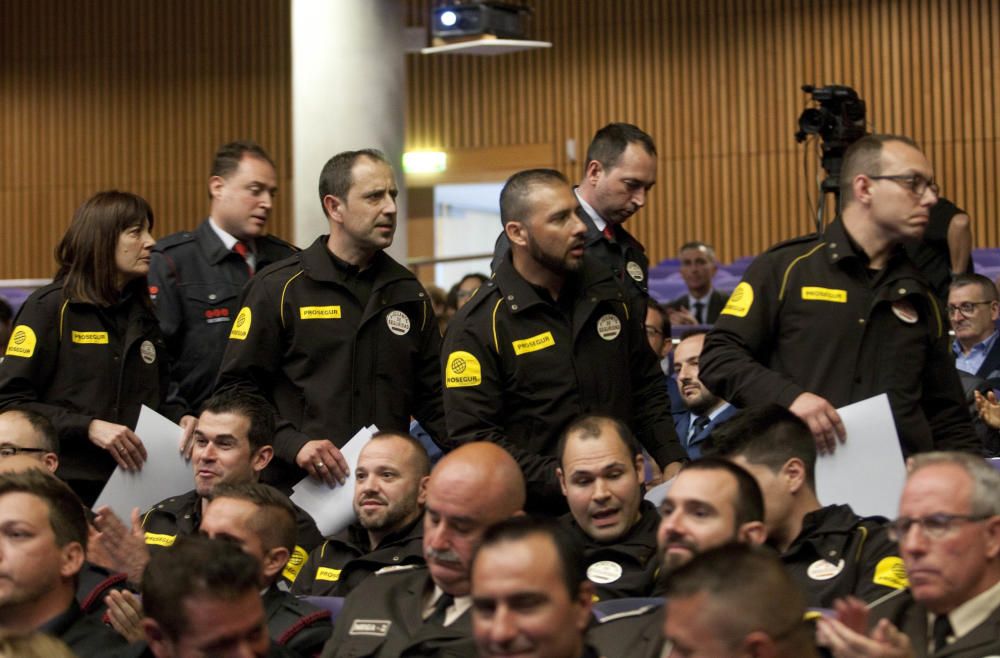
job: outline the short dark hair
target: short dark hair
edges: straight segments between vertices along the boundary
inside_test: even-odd
[[[449,289],[446,299],[446,306],[454,310],[457,310],[458,304],[458,291],[460,286],[468,279],[477,279],[481,285],[490,279],[482,273],[469,273],[465,275]]]
[[[726,457],[742,456],[751,464],[762,464],[774,473],[778,473],[790,458],[799,458],[805,466],[807,485],[815,492],[815,468],[817,453],[814,439],[808,426],[799,418],[787,409],[777,404],[768,404],[743,409],[739,411],[725,423],[712,432],[714,454]]]
[[[369,148],[338,153],[327,161],[321,171],[318,188],[321,205],[328,194],[345,201],[353,184],[352,170],[357,161],[363,157],[391,166],[383,152],[379,150]]]
[[[569,185],[567,178],[560,172],[553,169],[537,168],[517,172],[507,180],[501,191],[499,200],[501,220],[504,225],[514,220],[522,220],[529,212],[529,206],[527,202],[533,187],[543,185]]]
[[[114,190],[97,193],[88,199],[75,211],[69,227],[56,248],[56,260],[60,266],[54,279],[63,281],[63,297],[105,307],[116,304],[120,300],[119,273],[115,258],[117,245],[122,233],[147,221],[151,231],[154,223],[153,211],[146,200],[135,194]],[[140,277],[128,284],[128,290],[146,306],[150,306],[146,277]]]
[[[650,155],[655,157],[657,153],[655,143],[647,133],[633,124],[625,123],[609,123],[597,131],[593,137],[588,148],[586,156],[585,167],[592,161],[598,161],[604,169],[611,169],[616,166],[621,156],[630,144],[637,143]]]
[[[209,176],[226,178],[238,169],[240,163],[244,157],[248,156],[257,158],[266,162],[276,169],[275,163],[265,149],[255,141],[249,140],[237,140],[221,145],[214,155]]]
[[[376,432],[371,438],[372,441],[382,439],[397,438],[408,443],[417,455],[418,465],[418,473],[422,476],[430,475],[431,465],[429,456],[426,447],[418,439],[407,433],[395,431],[387,430]]]
[[[709,330],[702,327],[689,329],[684,331],[679,338],[678,343],[682,342],[687,339],[698,336],[703,335],[707,336]]]
[[[49,521],[55,537],[56,544],[61,547],[73,542],[80,544],[82,548],[86,550],[88,535],[88,526],[82,502],[67,484],[50,474],[36,469],[31,469],[24,471],[0,475],[0,496],[11,493],[24,493],[33,495],[43,500],[48,508]]]
[[[664,597],[668,601],[690,597],[703,593],[717,603],[716,608],[726,612],[725,619],[714,620],[719,626],[719,636],[726,644],[737,642],[755,630],[765,631],[776,642],[791,636],[788,641],[798,645],[811,640],[808,636],[809,627],[804,623],[805,603],[803,594],[786,570],[777,554],[768,548],[742,543],[730,543],[698,553],[688,562],[675,569],[665,581]]]
[[[762,492],[755,478],[745,469],[725,459],[718,457],[708,456],[684,465],[680,471],[708,471],[719,470],[724,471],[733,476],[737,484],[737,494],[733,502],[735,522],[737,527],[746,523],[755,522],[762,522],[764,518],[764,505]]]
[[[705,251],[711,258],[713,262],[717,262],[716,252],[712,246],[704,242],[695,240],[696,241],[689,241],[681,245],[681,246],[678,250],[678,255],[687,250],[694,250]]]
[[[266,483],[221,483],[213,488],[210,496],[213,501],[223,497],[250,502],[258,508],[258,513],[252,517],[249,529],[259,537],[265,550],[281,547],[287,548],[291,554],[297,545],[297,515],[295,506],[285,494]]]
[[[235,389],[229,389],[214,395],[204,402],[201,411],[216,414],[230,413],[244,417],[249,420],[248,440],[252,453],[265,446],[273,444],[275,429],[275,421],[273,409],[265,399],[258,395]]]
[[[146,614],[157,622],[171,639],[178,639],[190,623],[185,617],[185,599],[201,596],[230,601],[252,592],[256,594],[259,590],[260,565],[256,559],[231,542],[197,535],[179,536],[173,546],[154,552],[145,569],[141,585],[143,605]]]
[[[970,285],[979,285],[981,289],[981,293],[984,297],[983,301],[998,301],[998,291],[992,280],[982,274],[974,273],[963,273],[954,275],[949,285],[949,290],[952,290]]]
[[[556,453],[560,468],[563,467],[563,457],[570,435],[578,432],[582,439],[600,439],[603,425],[609,425],[615,432],[628,451],[630,459],[634,462],[641,449],[637,440],[628,426],[620,420],[610,416],[598,414],[587,414],[572,421],[561,434],[557,446]]]
[[[571,599],[579,595],[586,567],[582,547],[554,520],[549,518],[518,515],[499,522],[486,530],[473,558],[473,565],[483,549],[507,542],[517,541],[535,535],[540,535],[547,538],[553,543],[560,563],[561,576]]]
[[[8,413],[14,413],[18,414],[28,422],[31,426],[41,437],[41,444],[39,447],[49,452],[59,454],[60,446],[57,432],[52,422],[45,416],[38,412],[28,408],[21,408],[16,407],[6,409],[0,413],[0,415]]]
[[[647,308],[658,314],[661,319],[660,328],[661,332],[665,339],[671,340],[672,326],[669,319],[669,315],[664,306],[652,298],[647,298]]]
[[[919,150],[917,143],[909,137],[890,134],[871,134],[860,138],[848,147],[844,155],[839,183],[841,202],[842,207],[847,205],[853,198],[852,181],[858,174],[865,174],[871,176],[880,175],[882,171],[882,164],[881,157],[884,146],[891,142],[900,142]]]

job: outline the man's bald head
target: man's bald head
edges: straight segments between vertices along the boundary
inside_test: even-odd
[[[522,512],[526,497],[524,478],[515,460],[503,449],[493,443],[473,442],[462,446],[444,456],[434,468],[428,481],[424,527],[424,552],[432,578],[446,593],[462,597],[470,592],[469,577],[472,557],[487,527]]]

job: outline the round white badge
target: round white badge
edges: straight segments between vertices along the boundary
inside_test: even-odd
[[[613,561],[606,561],[599,561],[589,566],[586,573],[588,580],[597,584],[607,584],[615,582],[622,576],[623,570],[620,564]]]
[[[406,314],[398,310],[394,310],[387,314],[386,321],[388,327],[392,333],[401,336],[407,334],[411,327],[411,322]]]
[[[833,564],[823,559],[819,559],[811,564],[807,570],[807,574],[812,580],[822,581],[832,579],[841,573],[845,566],[844,560],[840,560],[837,564]]]
[[[156,358],[156,351],[155,347],[151,341],[145,339],[140,346],[140,354],[143,361],[147,364],[151,364],[155,362]]]
[[[621,328],[621,322],[619,318],[612,314],[605,314],[597,321],[597,331],[601,338],[608,341],[614,340],[620,334]]]
[[[917,311],[909,301],[902,300],[891,303],[892,312],[902,321],[909,324],[913,324],[917,322],[919,318]]]
[[[626,270],[628,273],[635,281],[640,282],[645,278],[643,271],[640,265],[633,261],[629,261],[626,266]]]

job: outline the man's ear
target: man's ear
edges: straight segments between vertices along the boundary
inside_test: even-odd
[[[871,189],[873,184],[873,180],[862,174],[857,174],[851,182],[851,189],[855,200],[864,205],[870,204],[872,197],[872,193]]]
[[[427,487],[429,480],[429,476],[423,476],[419,484],[417,502],[422,506],[426,504],[427,491]]]
[[[986,534],[986,556],[995,561],[1000,559],[1000,516],[994,516],[984,521],[984,531]]]
[[[580,608],[576,616],[576,620],[577,629],[584,632],[592,621],[592,607],[596,595],[594,585],[588,580],[584,580],[580,586],[580,591],[577,597],[576,603]]]
[[[333,195],[327,194],[322,199],[322,203],[325,213],[329,219],[339,222],[342,222],[341,213],[344,205],[341,199]]]
[[[591,160],[586,164],[584,180],[592,186],[596,186],[598,181],[604,172],[602,164],[596,160]]]
[[[516,220],[509,220],[504,226],[504,231],[510,243],[523,247],[527,244],[526,232],[525,227],[523,222]]]
[[[783,464],[780,472],[780,476],[787,486],[790,493],[797,494],[807,483],[807,477],[805,464],[800,458],[792,457]]]
[[[144,617],[140,622],[148,645],[154,656],[158,658],[164,658],[173,656],[173,644],[165,632],[156,621],[148,617]]]
[[[643,483],[645,480],[645,458],[641,452],[636,455],[634,463],[639,483]]]
[[[567,488],[565,480],[565,475],[561,467],[556,467],[556,476],[560,486],[562,494],[567,497],[568,493]]]
[[[61,548],[60,576],[67,579],[75,577],[81,569],[86,558],[84,547],[79,542],[71,541]]]
[[[774,640],[765,631],[753,631],[746,636],[742,642],[742,647],[744,655],[754,658],[773,658],[778,655]]]
[[[43,454],[42,460],[46,468],[49,472],[54,474],[57,469],[58,469],[59,463],[58,455],[53,452],[47,452]]]
[[[226,181],[222,176],[211,176],[209,180],[209,190],[211,198],[216,200],[221,198],[223,189]]]
[[[269,445],[261,446],[251,457],[251,467],[256,474],[262,472],[271,461],[274,454],[273,446]]]
[[[290,557],[290,553],[288,549],[284,547],[276,547],[267,551],[263,558],[262,567],[262,573],[269,584],[278,574],[282,572]]]
[[[737,541],[753,545],[759,545],[765,543],[767,535],[766,528],[763,522],[757,521],[751,521],[741,525],[737,533]]]

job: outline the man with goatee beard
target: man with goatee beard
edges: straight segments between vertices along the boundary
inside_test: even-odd
[[[357,521],[313,550],[295,581],[292,591],[297,594],[319,596],[345,596],[363,580],[383,567],[424,563],[422,547],[424,499],[430,464],[425,448],[418,440],[407,434],[381,431],[361,450],[355,474],[355,489],[353,505]]]
[[[704,551],[732,542],[760,545],[766,539],[763,498],[758,484],[745,469],[720,458],[709,457],[686,465],[674,481],[660,507],[662,519],[658,531],[658,555],[660,566],[657,590],[662,592],[669,580],[671,572]],[[606,617],[588,633],[588,640],[607,658],[659,658],[663,653],[664,606],[657,604]]]

